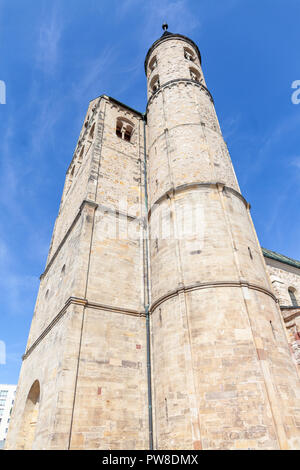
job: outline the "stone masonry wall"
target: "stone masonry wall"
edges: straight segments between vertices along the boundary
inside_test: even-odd
[[[155,416],[155,442],[158,449],[249,449],[262,449],[297,448],[300,444],[299,413],[298,402],[300,395],[299,377],[292,360],[280,314],[267,273],[250,214],[248,204],[241,195],[232,164],[220,131],[212,100],[202,80],[196,82],[190,74],[190,66],[198,67],[202,79],[202,72],[199,63],[185,58],[184,47],[194,47],[189,43],[169,35],[151,51],[148,65],[156,55],[157,65],[148,78],[147,135],[148,160],[150,253],[153,389]],[[159,89],[152,89],[152,75],[159,77]]]
[[[147,368],[144,306],[145,302],[144,201],[144,127],[141,116],[104,96],[91,102],[73,159],[68,171],[59,213],[55,226],[45,272],[42,276],[34,315],[22,367],[7,448],[23,448],[29,444],[23,439],[24,434],[35,436],[31,446],[35,449],[47,449],[144,448],[148,446]],[[40,384],[39,411],[35,432],[24,430],[23,423],[33,422],[28,413],[28,392],[35,381]],[[116,134],[116,120],[121,117],[134,126],[130,142],[120,139]]]
[[[162,449],[300,449],[299,375],[296,366],[300,359],[300,311],[278,308],[277,296],[282,307],[290,305],[287,289],[290,285],[300,292],[299,272],[267,259],[269,278],[250,214],[250,207],[241,194],[227,147],[223,139],[211,96],[207,88],[197,51],[190,41],[169,35],[164,37],[151,51],[147,65],[147,118],[112,98],[102,96],[90,102],[80,136],[68,171],[45,270],[43,274],[21,372],[6,448],[11,449],[147,449],[149,445],[146,308],[150,308],[154,448]],[[147,167],[147,201],[145,183],[145,152]],[[288,328],[289,347],[282,317]],[[32,387],[39,396],[31,397]]]
[[[300,367],[300,269],[289,265],[266,257],[265,259],[267,267],[273,286],[275,292],[280,304],[282,314],[287,330],[288,339],[293,358],[299,369]],[[288,291],[289,287],[295,290],[294,294],[298,303],[298,307],[293,307],[291,299]]]
[[[290,306],[292,305],[290,296],[288,290],[290,287],[296,289],[295,296],[300,306],[300,269],[278,261],[269,258],[265,258],[266,263],[269,274],[275,291],[281,306]]]

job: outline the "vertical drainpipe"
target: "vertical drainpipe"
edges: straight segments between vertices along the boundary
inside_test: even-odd
[[[150,319],[149,304],[150,294],[149,279],[148,258],[149,254],[148,247],[148,231],[147,227],[148,221],[148,202],[147,179],[146,142],[146,114],[143,115],[144,131],[144,176],[145,198],[145,210],[146,208],[145,222],[146,232],[147,234],[145,246],[146,254],[146,285],[147,293],[145,299],[146,327],[147,349],[147,372],[148,394],[148,408],[149,430],[149,449],[153,451],[153,424],[152,401],[152,393],[151,366],[151,347],[150,324]]]

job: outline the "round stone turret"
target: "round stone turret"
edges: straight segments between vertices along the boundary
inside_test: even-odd
[[[201,57],[199,49],[193,41],[183,35],[171,33],[164,28],[165,30],[161,37],[152,45],[147,54],[145,62],[145,71],[147,76],[148,86],[148,98],[162,86],[173,80],[179,79],[192,80],[196,81],[205,85],[204,79],[201,67]]]
[[[288,442],[289,410],[298,406],[293,392],[299,379],[291,360],[274,293],[266,269],[251,217],[249,205],[242,196],[216,114],[212,97],[206,86],[201,66],[201,57],[197,45],[185,36],[170,33],[165,26],[163,35],[150,47],[145,62],[148,95],[147,114],[147,165],[149,204],[148,216],[150,239],[152,350],[156,445],[158,449],[241,448],[273,449],[300,446],[300,432],[292,425],[295,442]]]

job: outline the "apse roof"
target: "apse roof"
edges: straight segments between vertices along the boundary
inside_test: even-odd
[[[300,268],[300,261],[295,260],[286,256],[264,248],[262,248],[263,255],[267,258],[268,258],[293,266],[297,268]]]

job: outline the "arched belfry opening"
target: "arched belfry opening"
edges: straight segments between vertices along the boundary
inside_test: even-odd
[[[134,127],[133,123],[125,118],[118,118],[116,124],[116,135],[120,138],[129,142],[131,142],[132,137],[134,129]]]
[[[20,431],[17,445],[17,449],[26,450],[31,450],[33,445],[36,433],[36,428],[38,420],[39,413],[40,395],[40,384],[37,379],[33,384],[28,394],[24,409]]]

